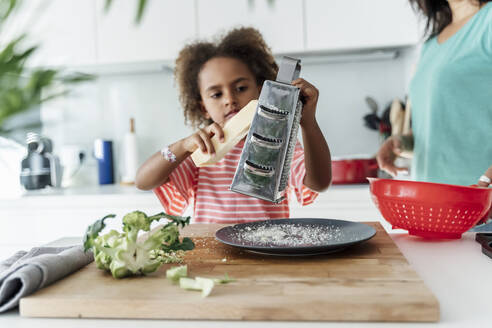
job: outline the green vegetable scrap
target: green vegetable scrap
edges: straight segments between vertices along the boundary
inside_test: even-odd
[[[196,290],[201,291],[201,296],[203,297],[207,297],[211,292],[215,284],[213,279],[206,278],[200,277],[196,277],[195,279],[183,277],[182,276],[179,280],[180,288],[191,290]]]
[[[227,273],[225,273],[223,278],[214,278],[213,281],[217,284],[225,284],[233,282],[235,282],[235,279],[230,278]]]
[[[152,216],[148,216],[140,211],[135,211],[123,216],[123,232],[112,230],[103,235],[99,235],[106,225],[104,221],[109,218],[115,218],[114,214],[108,215],[88,227],[84,239],[84,251],[93,250],[96,265],[99,269],[110,271],[114,278],[121,278],[133,275],[148,274],[154,272],[164,263],[174,263],[181,262],[185,251],[194,249],[194,244],[190,238],[185,237],[180,242],[179,233],[179,228],[189,224],[190,217],[173,216],[162,212]],[[138,235],[140,231],[150,231],[151,222],[166,218],[171,220],[160,229],[153,232],[144,240],[138,241]]]
[[[181,266],[171,268],[166,271],[166,277],[170,280],[174,282],[178,282],[180,278],[185,277],[187,277],[187,268],[186,264]]]
[[[195,279],[187,277],[187,268],[186,264],[181,266],[171,268],[166,271],[166,277],[174,282],[179,282],[180,288],[188,290],[193,290],[202,291],[201,296],[206,297],[210,294],[216,283],[217,284],[225,284],[236,281],[230,278],[229,277],[226,272],[223,278],[212,278],[196,277]]]

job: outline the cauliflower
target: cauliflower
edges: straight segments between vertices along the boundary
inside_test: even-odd
[[[98,235],[105,227],[104,221],[109,218],[115,218],[114,214],[107,215],[88,227],[84,237],[84,248],[86,252],[92,249],[97,267],[103,270],[110,271],[114,278],[121,278],[133,275],[149,274],[155,271],[164,263],[174,263],[181,262],[184,251],[194,249],[194,244],[190,238],[183,238],[180,242],[179,233],[179,226],[183,227],[189,223],[190,217],[173,216],[162,212],[152,216],[148,216],[140,211],[135,211],[123,216],[123,232],[112,230],[103,235]],[[150,231],[151,222],[160,220],[162,217],[171,220],[166,225],[150,234],[146,240],[138,241],[138,235],[140,231]]]

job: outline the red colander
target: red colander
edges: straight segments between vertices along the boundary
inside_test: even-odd
[[[492,188],[472,187],[445,184],[387,179],[369,178],[371,197],[384,218],[392,225],[393,229],[403,229],[408,230],[409,234],[429,238],[441,238],[458,239],[465,232],[487,217],[492,205]]]

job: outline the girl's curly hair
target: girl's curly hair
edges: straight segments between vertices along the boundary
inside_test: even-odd
[[[180,52],[177,59],[174,74],[179,90],[179,99],[184,110],[185,122],[195,128],[209,121],[202,114],[199,104],[201,99],[198,82],[198,76],[204,64],[209,60],[216,57],[226,57],[238,59],[247,65],[255,77],[258,85],[262,85],[265,80],[274,80],[278,71],[278,67],[270,50],[259,31],[253,28],[242,27],[234,29],[214,42],[209,42],[199,41],[186,45]]]

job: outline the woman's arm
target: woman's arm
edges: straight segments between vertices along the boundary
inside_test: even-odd
[[[292,85],[299,87],[304,101],[301,120],[300,124],[302,129],[303,139],[306,174],[303,182],[305,186],[315,191],[321,192],[328,188],[332,180],[331,165],[331,157],[330,150],[315,118],[315,114],[319,93],[315,87],[305,80],[300,78],[293,81]]]

